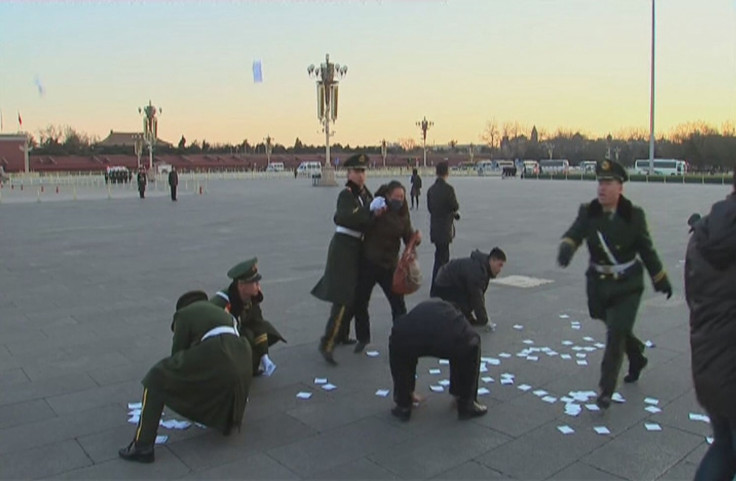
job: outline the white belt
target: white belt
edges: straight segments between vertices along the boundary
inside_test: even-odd
[[[364,235],[360,232],[343,226],[338,225],[337,227],[336,225],[336,232],[339,233],[348,235],[355,238],[362,239]]]
[[[230,334],[238,336],[238,331],[234,327],[230,326],[220,326],[212,329],[205,333],[200,342],[201,342],[208,338],[225,334]]]
[[[622,273],[637,263],[636,259],[622,264],[604,265],[592,263],[590,264],[593,269],[597,272],[602,274],[613,275],[617,275]]]

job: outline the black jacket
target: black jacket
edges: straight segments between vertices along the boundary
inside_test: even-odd
[[[393,346],[399,346],[407,351],[420,352],[424,355],[429,355],[446,358],[463,351],[469,346],[480,344],[479,335],[465,318],[463,314],[451,304],[438,299],[431,299],[420,303],[405,315],[399,317],[395,320],[391,331],[390,342]]]
[[[736,194],[713,205],[710,214],[694,225],[694,231],[687,248],[685,271],[685,288],[687,304],[690,309],[690,335],[693,379],[698,402],[710,413],[726,417],[736,422]]]
[[[454,188],[450,185],[442,178],[438,177],[436,181],[427,191],[427,205],[430,216],[430,239],[432,243],[439,244],[450,244],[455,235],[453,222],[456,217],[459,207]]]
[[[451,299],[458,303],[461,310],[467,313],[473,312],[479,324],[485,324],[489,321],[485,305],[485,293],[492,275],[489,263],[489,255],[478,250],[474,250],[468,258],[454,259],[440,268],[435,281],[435,285],[440,288],[449,288],[455,292]]]

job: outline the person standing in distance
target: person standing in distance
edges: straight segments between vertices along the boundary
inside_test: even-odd
[[[458,212],[459,206],[454,189],[447,181],[449,170],[447,162],[439,162],[436,167],[437,180],[427,191],[427,205],[430,216],[430,240],[435,246],[435,254],[430,292],[430,296],[435,296],[435,280],[438,270],[450,260],[449,247],[455,235],[454,221],[459,220],[460,216]]]

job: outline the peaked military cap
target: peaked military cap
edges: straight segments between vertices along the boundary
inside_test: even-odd
[[[177,301],[176,304],[176,309],[177,311],[195,302],[208,299],[207,294],[203,291],[199,290],[195,290],[184,293]]]
[[[247,282],[255,282],[260,280],[263,278],[257,269],[257,258],[255,257],[240,263],[233,267],[227,272],[227,276],[232,279]]]
[[[599,180],[613,179],[623,183],[628,180],[628,175],[624,167],[619,163],[609,160],[604,160],[596,164],[596,175]]]
[[[359,153],[352,156],[347,159],[344,164],[343,164],[345,168],[358,169],[365,169],[368,167],[369,159],[366,154]]]

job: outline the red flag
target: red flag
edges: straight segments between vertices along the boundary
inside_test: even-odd
[[[18,121],[21,128],[22,126],[22,118],[20,113],[18,111]]]

